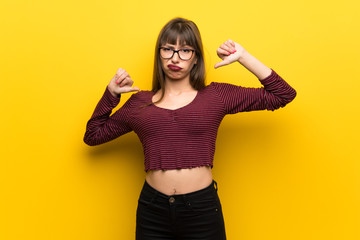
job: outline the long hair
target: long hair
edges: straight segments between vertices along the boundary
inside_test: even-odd
[[[161,30],[157,39],[155,48],[154,67],[153,74],[152,91],[156,92],[161,88],[161,96],[159,100],[154,103],[160,102],[163,99],[165,91],[165,74],[162,68],[162,65],[160,57],[159,48],[163,45],[167,43],[176,44],[179,38],[179,44],[184,45],[189,45],[195,49],[195,55],[197,58],[197,63],[193,67],[190,72],[190,84],[194,89],[199,90],[205,88],[205,64],[204,59],[203,46],[200,33],[198,28],[194,22],[183,18],[174,18],[167,23]],[[146,105],[154,104],[152,102]]]

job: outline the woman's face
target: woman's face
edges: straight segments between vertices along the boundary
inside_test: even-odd
[[[197,61],[195,51],[190,50],[196,50],[192,47],[187,45],[180,45],[178,40],[176,45],[168,43],[161,46],[164,49],[160,49],[160,57],[162,65],[162,68],[165,74],[165,78],[173,80],[179,80],[191,77],[190,76],[190,72],[194,65]],[[164,59],[161,55],[169,54],[170,57],[173,52],[171,50],[182,50],[179,52],[175,52],[172,57],[168,59]],[[182,60],[185,58],[191,55],[191,58],[188,60]],[[179,54],[181,55],[183,59],[180,58]]]

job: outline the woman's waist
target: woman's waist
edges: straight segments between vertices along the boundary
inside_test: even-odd
[[[202,166],[198,167],[186,169],[166,170],[151,170],[147,172],[146,177],[146,182],[152,187],[158,191],[166,195],[184,194],[200,190],[209,186],[212,182],[213,178],[211,168],[210,166]]]

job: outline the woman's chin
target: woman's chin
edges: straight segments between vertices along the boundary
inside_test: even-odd
[[[166,75],[167,78],[171,80],[181,80],[187,77],[183,75],[185,74],[183,74],[179,72],[171,72],[171,73]]]

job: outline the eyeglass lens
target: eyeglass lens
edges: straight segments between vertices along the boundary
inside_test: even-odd
[[[176,51],[177,53],[178,53],[180,58],[183,60],[188,60],[192,57],[193,51],[194,50],[188,49],[183,49],[177,50],[177,51],[173,49],[167,48],[161,48],[160,51],[161,57],[165,58],[166,59],[172,58]]]

